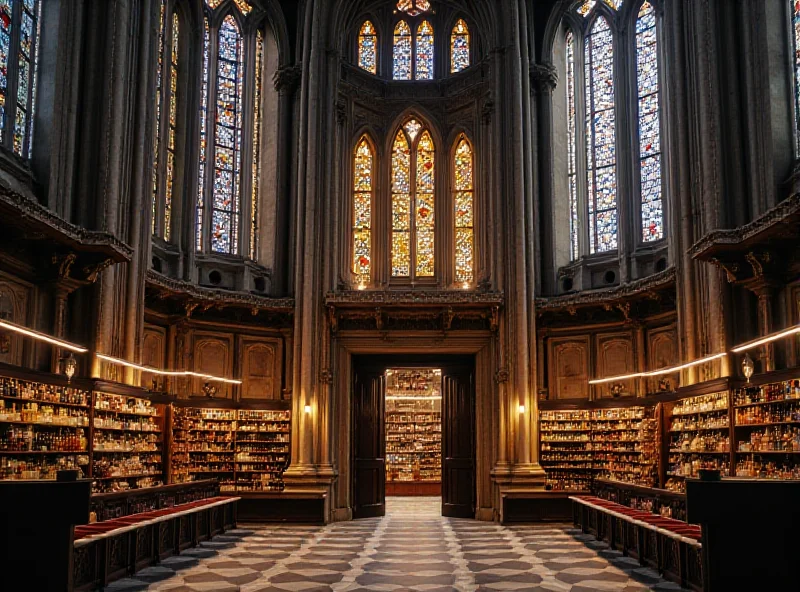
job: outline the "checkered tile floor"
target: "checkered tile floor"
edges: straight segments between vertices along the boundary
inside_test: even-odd
[[[611,591],[632,592],[682,590],[679,586],[662,581],[654,570],[642,568],[637,562],[566,525],[539,525],[504,527],[494,523],[440,517],[440,498],[389,498],[386,517],[315,527],[289,526],[250,526],[231,531],[154,567],[143,570],[134,577],[113,583],[106,590],[118,592],[157,591],[161,592],[374,591],[390,592],[403,591],[518,591],[585,592]]]

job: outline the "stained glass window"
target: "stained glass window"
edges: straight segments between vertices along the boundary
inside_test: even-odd
[[[173,13],[172,19],[170,73],[168,133],[167,152],[166,186],[165,193],[164,230],[164,240],[171,241],[171,218],[174,189],[174,183],[176,156],[177,114],[177,94],[179,47],[179,19],[177,13]]]
[[[411,153],[408,139],[403,129],[397,132],[393,145],[392,152],[392,229],[391,266],[393,277],[409,277],[411,273],[411,222],[410,217],[411,203]]]
[[[585,40],[585,89],[587,176],[587,194],[589,221],[589,247],[592,254],[617,249],[617,228],[618,224],[617,205],[616,140],[615,90],[614,85],[614,58],[613,37],[608,21],[601,15],[595,22]]]
[[[166,0],[161,0],[160,13],[160,19],[158,43],[158,60],[155,105],[155,120],[154,127],[155,131],[153,171],[152,220],[151,219],[152,231],[154,235],[158,233],[159,198],[159,157],[161,146],[161,136],[160,132],[161,126],[162,81],[163,77],[163,52],[165,32],[165,24]]]
[[[597,3],[597,0],[587,0],[577,8],[578,13],[585,16],[592,10]],[[600,0],[605,4],[611,8],[617,10],[622,6],[623,0]]]
[[[358,65],[363,69],[373,74],[377,74],[377,33],[373,25],[370,21],[366,21],[362,26],[360,30],[358,42]]]
[[[794,88],[795,96],[795,115],[796,137],[796,155],[800,157],[800,0],[790,0],[790,6],[792,13],[792,20],[793,38],[794,54],[793,58],[795,86]]]
[[[247,0],[233,0],[236,5],[242,13],[244,15],[248,15],[252,8]],[[206,1],[210,8],[215,9],[220,5],[221,5],[224,0],[206,0]]]
[[[455,224],[455,280],[461,283],[468,284],[474,281],[474,255],[475,251],[474,242],[474,182],[473,153],[472,148],[467,138],[462,135],[457,143],[454,162],[455,182],[454,216]]]
[[[636,40],[639,134],[642,238],[646,242],[661,240],[664,236],[662,186],[659,73],[657,47],[656,14],[650,2],[643,2],[636,23]]]
[[[203,251],[204,206],[205,202],[206,170],[208,143],[208,106],[209,76],[210,44],[211,40],[208,20],[204,18],[204,51],[201,98],[200,119],[200,140],[197,208],[196,233],[196,250]]]
[[[421,278],[433,277],[435,272],[435,147],[431,134],[416,119],[410,119],[396,134],[392,153],[392,277],[409,278],[413,276]]]
[[[429,11],[431,7],[429,0],[398,0],[397,6],[397,10],[405,12],[411,16],[415,16],[424,12]]]
[[[366,137],[362,136],[356,148],[354,155],[353,210],[353,225],[352,230],[353,236],[352,269],[360,286],[368,286],[370,279],[371,262],[372,256],[371,233],[372,220],[371,216],[374,168],[374,160],[372,148]]]
[[[578,148],[577,143],[577,125],[575,63],[575,42],[573,33],[569,31],[566,37],[566,81],[567,103],[568,108],[567,117],[568,173],[570,225],[570,238],[571,260],[576,260],[579,256],[579,225],[577,164],[576,157]]]
[[[264,46],[264,39],[262,31],[258,31],[256,37],[255,87],[254,110],[253,139],[253,154],[251,170],[251,213],[250,258],[256,261],[258,253],[258,241],[259,191],[259,177],[260,149],[262,118],[262,82],[263,74],[262,70]]]
[[[15,154],[29,158],[32,154],[33,132],[37,89],[38,57],[38,45],[41,29],[41,1],[33,0],[0,0],[0,131]]]
[[[452,30],[450,46],[451,52],[451,73],[456,73],[461,71],[470,66],[470,36],[467,24],[463,19],[459,19]]]
[[[417,27],[416,42],[416,52],[415,75],[416,80],[432,80],[434,76],[434,31],[432,26],[426,19]]]
[[[406,21],[402,20],[397,23],[394,32],[393,55],[393,79],[398,80],[411,80],[412,76],[412,44],[411,29]]]
[[[244,68],[242,40],[236,20],[229,14],[219,28],[216,82],[215,141],[211,231],[211,250],[220,253],[238,254],[240,210],[241,170],[242,163],[243,85]]]

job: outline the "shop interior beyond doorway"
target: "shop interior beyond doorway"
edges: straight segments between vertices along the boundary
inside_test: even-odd
[[[442,370],[437,368],[391,368],[386,370],[385,426],[386,450],[386,496],[442,496]]]

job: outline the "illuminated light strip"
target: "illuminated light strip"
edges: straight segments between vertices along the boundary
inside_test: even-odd
[[[397,396],[387,395],[385,400],[440,400],[443,398],[440,396]]]
[[[161,370],[133,363],[117,358],[98,353],[95,354],[97,358],[111,363],[128,367],[142,371],[158,375],[178,377],[183,376],[190,376],[205,379],[212,381],[233,384],[242,384],[241,380],[222,378],[207,374],[198,373],[190,371],[173,371]]]
[[[642,377],[650,377],[668,374],[725,357],[727,353],[721,353],[677,366],[665,368],[649,372],[642,372],[599,379],[589,381],[589,384],[601,384],[616,381],[625,380]]]
[[[736,353],[743,352],[769,343],[796,334],[800,334],[800,325],[759,339],[755,341],[736,347],[732,351]]]
[[[0,320],[0,327],[38,340],[42,341],[79,353],[86,353],[89,349],[44,334],[7,321]]]

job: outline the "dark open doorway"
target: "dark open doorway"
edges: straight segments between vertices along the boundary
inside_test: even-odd
[[[457,356],[355,356],[353,362],[352,468],[353,518],[383,516],[386,509],[386,404],[387,370],[394,368],[433,368],[441,370],[441,479],[442,515],[454,517],[474,517],[476,501],[475,452],[475,363],[473,357]]]

